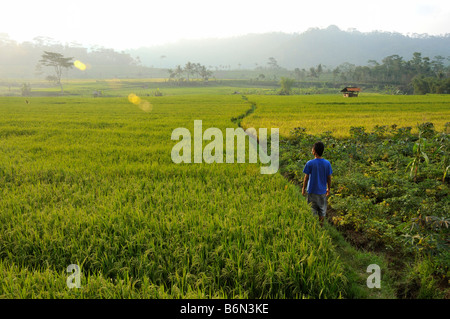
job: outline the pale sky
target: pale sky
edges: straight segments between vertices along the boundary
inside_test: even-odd
[[[285,0],[228,0],[224,1],[206,0],[167,0],[163,1],[143,0],[72,0],[0,0],[0,33],[5,33],[18,42],[29,41],[38,36],[46,36],[63,43],[77,42],[86,45],[98,45],[119,50],[160,44],[186,39],[224,37],[254,33],[276,32],[301,33],[312,27],[325,28],[333,24],[344,30],[354,28],[362,32],[369,32],[375,30],[397,32],[405,34],[424,33],[439,35],[450,33],[450,0],[410,0],[406,1],[386,0],[350,0],[346,1],[314,0],[303,1]]]

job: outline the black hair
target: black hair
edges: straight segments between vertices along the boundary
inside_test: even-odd
[[[324,151],[324,149],[325,147],[323,143],[319,141],[314,144],[313,148],[315,151],[317,155],[321,157]]]

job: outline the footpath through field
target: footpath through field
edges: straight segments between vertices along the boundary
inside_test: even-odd
[[[313,142],[312,137],[308,137],[311,142],[310,146],[299,142],[300,136],[314,135],[318,139],[325,139],[341,145],[340,151],[352,157],[357,147],[367,157],[368,148],[360,140],[358,145],[349,145],[341,143],[341,138],[349,138],[353,128],[353,134],[360,132],[361,136],[368,136],[368,132],[377,132],[372,137],[385,131],[401,133],[410,131],[417,136],[419,124],[428,125],[433,122],[435,132],[445,132],[450,114],[448,95],[402,96],[371,95],[363,96],[353,99],[344,99],[339,96],[324,95],[308,96],[272,96],[248,95],[247,97],[254,105],[254,111],[239,122],[244,129],[250,127],[279,127],[283,139],[292,137],[291,141],[284,141],[291,146],[279,151],[286,153],[280,163],[284,175],[293,183],[302,183],[302,170],[308,158],[309,150]],[[411,261],[408,270],[400,252],[387,254],[380,250],[370,253],[362,249],[357,249],[348,244],[343,237],[330,223],[325,226],[327,234],[333,238],[333,243],[344,264],[346,277],[349,281],[346,296],[352,298],[391,298],[417,295],[420,285],[408,282],[411,277],[422,281],[422,295],[445,295],[445,291],[436,294],[433,290],[437,283],[441,282],[446,285],[442,272],[445,266],[425,258],[421,261]],[[446,189],[446,185],[439,184],[443,181],[441,166],[445,167],[445,156],[433,160],[434,171],[430,168],[429,177],[422,175],[422,179],[427,179],[420,185],[429,194],[434,194]],[[378,166],[373,165],[374,159],[369,159],[366,166],[372,162],[371,168],[375,173],[383,164],[389,167],[387,149],[397,162],[393,167],[397,170],[398,162],[398,151],[402,152],[402,161],[411,161],[403,154],[408,151],[406,144],[399,144],[394,153],[389,147],[393,141],[386,138],[383,141],[384,150],[380,157],[384,156]],[[383,275],[382,289],[368,289],[366,281],[368,277],[367,267],[372,264],[380,265]],[[363,163],[356,175],[361,177],[361,185],[366,181],[371,181]],[[353,207],[355,221],[370,219],[370,212],[358,217],[357,206]],[[445,149],[445,134],[441,133],[442,141],[438,143],[436,149]],[[439,213],[445,217],[445,199],[435,205],[444,207]],[[377,220],[371,221],[371,225],[387,222],[377,215]],[[412,136],[407,145],[413,150],[412,144],[419,138]],[[408,207],[414,206],[412,214],[417,211],[417,205],[414,205],[412,201],[407,203]],[[342,165],[342,154],[334,157]],[[402,168],[398,178],[407,178],[406,174],[400,174],[406,168]],[[334,143],[328,151],[335,155]],[[300,143],[305,154],[299,154]],[[355,200],[365,194],[356,194]],[[323,156],[327,159],[327,148]],[[370,146],[380,149],[381,145]],[[395,189],[395,182],[389,189]],[[420,267],[422,274],[416,274]],[[434,190],[431,185],[438,185]],[[432,196],[429,201],[435,201]],[[383,234],[385,230],[378,230]],[[417,189],[417,185],[411,185]]]

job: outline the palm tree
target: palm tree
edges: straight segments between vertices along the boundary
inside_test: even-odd
[[[184,71],[185,71],[187,75],[187,79],[189,82],[190,76],[194,72],[195,68],[194,64],[190,62],[187,62],[185,66]]]

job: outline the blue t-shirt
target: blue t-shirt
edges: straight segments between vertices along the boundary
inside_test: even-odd
[[[305,166],[303,173],[308,174],[309,178],[307,188],[307,192],[311,194],[325,194],[327,187],[327,177],[332,174],[332,170],[330,162],[328,160],[321,158],[315,158],[315,159],[308,161]]]

